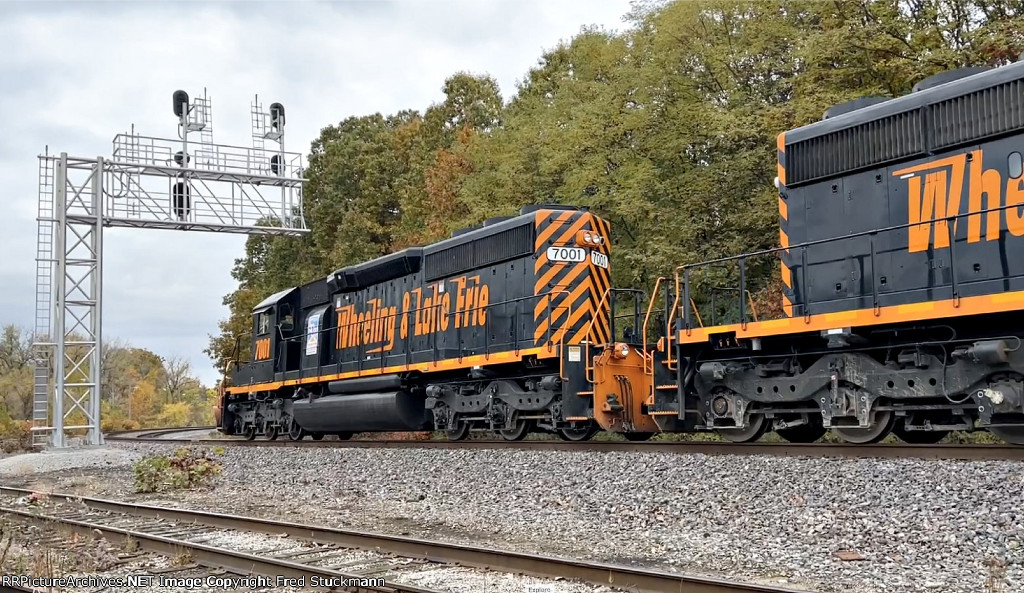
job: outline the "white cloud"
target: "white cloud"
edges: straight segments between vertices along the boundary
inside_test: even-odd
[[[109,156],[113,136],[134,124],[142,135],[173,136],[170,92],[179,88],[195,93],[207,88],[212,100],[216,142],[249,145],[249,104],[257,91],[265,105],[278,100],[288,107],[288,149],[305,153],[321,128],[351,115],[422,108],[440,99],[443,80],[458,70],[490,74],[498,80],[506,100],[544,50],[572,37],[584,25],[598,24],[615,30],[630,7],[627,0],[574,1],[570,0],[410,1],[398,2],[287,3],[202,5],[190,3],[5,4],[0,11],[0,119],[5,127],[0,144],[3,214],[0,218],[0,324],[33,325],[37,156],[45,147],[79,156]],[[208,383],[217,378],[202,350],[226,311],[220,299],[235,287],[229,273],[234,259],[243,253],[244,236],[114,229],[105,234],[104,333],[167,356],[187,356]]]

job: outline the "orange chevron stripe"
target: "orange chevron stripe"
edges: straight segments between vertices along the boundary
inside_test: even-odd
[[[584,292],[588,291],[592,293],[593,291],[593,285],[591,277],[587,277],[574,288],[569,294],[568,298],[570,302],[575,303]]]
[[[788,288],[792,289],[792,274],[790,269],[784,262],[781,266],[782,276],[782,280],[786,286]]]
[[[793,317],[793,305],[789,298],[783,295],[782,299],[783,301],[783,310],[787,317]]]
[[[575,235],[590,221],[587,216],[582,216],[572,223],[567,231],[563,232],[554,242],[555,245],[575,244]]]
[[[593,231],[600,235],[604,240],[603,244],[596,248],[601,253],[608,255],[610,246],[610,230],[606,221],[592,214],[591,213]]]
[[[537,255],[537,259],[535,263],[535,274],[538,274],[544,266],[550,264],[545,249],[538,249],[536,255]],[[537,285],[538,287],[542,285],[541,284],[538,279]]]
[[[553,327],[564,312],[568,311],[566,304],[572,306],[582,292],[581,288],[587,286],[590,278],[586,278],[581,283],[566,296],[561,294],[552,296],[561,296],[562,298],[559,305],[555,305],[551,310],[551,315],[538,323],[535,333],[535,341],[539,341],[546,332],[549,326]],[[571,277],[567,277],[564,285],[569,286],[575,282],[580,272],[587,269],[588,266],[581,264],[578,268],[571,273]],[[545,300],[543,308],[540,308],[540,302],[535,310],[535,320],[540,319],[547,310],[547,301]]]
[[[607,343],[607,339],[600,338],[595,335],[593,340],[589,339],[592,337],[588,333],[588,327],[584,327],[577,332],[567,343],[570,344],[577,344],[582,343],[583,340],[587,340],[594,344],[602,344]]]
[[[575,211],[565,211],[558,215],[554,221],[548,224],[548,226],[538,233],[535,243],[535,247],[538,251],[543,248],[548,239],[562,227],[575,214],[579,213]],[[542,211],[538,213],[538,221],[542,219],[546,219],[546,215]],[[538,226],[540,225],[539,221]]]
[[[576,234],[588,221],[588,217],[582,216],[569,226],[567,230],[561,234],[558,238],[553,241],[553,245],[557,245],[574,244],[574,239]],[[545,249],[543,257],[539,257],[535,264],[535,272],[539,273],[543,266],[547,263],[546,251]],[[539,243],[536,250],[539,252],[545,247]],[[537,286],[541,286],[542,283],[538,282]]]
[[[585,263],[578,263],[565,277],[561,279],[556,287],[570,287],[582,272],[589,268],[589,264]],[[539,302],[535,309],[535,320],[545,310],[546,306],[543,308]],[[559,268],[555,268],[555,272],[559,270]]]
[[[781,198],[779,200],[779,211],[781,218],[788,221],[788,206],[785,200]]]
[[[609,287],[610,282],[609,273],[604,269],[593,265],[593,270],[595,281],[595,286],[599,293],[599,294],[603,294],[605,290]]]
[[[609,290],[610,278],[605,278],[609,281],[604,288],[600,288],[594,295],[597,304],[595,307],[595,314],[598,318],[601,331],[601,338],[606,342],[612,340],[609,315],[611,311],[611,306],[609,300],[604,300],[602,305],[602,301]]]
[[[785,133],[783,133],[778,135],[777,140],[777,148],[780,153],[777,168],[777,174],[781,185],[786,185],[786,172],[783,161],[784,161],[785,149]]]
[[[547,332],[549,325],[553,327],[557,318],[570,309],[571,304],[567,299],[563,299],[560,303],[556,304],[552,307],[552,312],[551,316],[542,320],[538,325],[535,331],[535,342],[539,343]],[[556,342],[557,330],[552,335],[552,340]]]
[[[779,236],[780,234],[780,241],[781,247],[785,248],[789,248],[789,240],[788,236],[784,231],[780,229]]]
[[[591,310],[591,307],[584,306],[573,311],[569,319],[560,329],[561,334],[565,333],[575,326],[582,316]]]
[[[573,344],[581,343],[585,339],[592,342],[599,343],[604,343],[607,341],[601,334],[602,325],[604,317],[595,312],[595,306],[592,293],[585,306],[591,317],[591,320],[585,322],[583,327],[572,337],[568,343]],[[569,328],[573,327],[571,321],[568,325]]]
[[[553,263],[550,267],[537,281],[535,287],[535,294],[542,294],[547,292],[547,286],[554,278],[560,272],[564,271],[569,264],[567,263]],[[579,263],[577,266],[585,264]]]

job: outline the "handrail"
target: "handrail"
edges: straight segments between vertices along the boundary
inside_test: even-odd
[[[617,289],[609,287],[603,291],[602,296],[595,310],[596,314],[591,320],[587,330],[588,337],[592,332],[592,328],[597,319],[603,309],[604,304],[608,301],[609,296],[617,292],[623,292],[637,294],[643,294],[643,291],[632,289]],[[594,368],[592,364],[589,350],[590,346],[589,338],[585,343],[585,349],[584,353],[585,361],[585,377],[588,382],[594,383]],[[611,322],[610,329],[613,333],[608,337],[613,344],[615,340],[614,331],[614,310],[610,310],[609,315]],[[635,319],[639,319],[639,308],[634,304],[635,309],[634,313]],[[646,334],[643,339],[646,340]]]
[[[514,342],[510,345],[517,353],[521,348],[518,327],[521,315],[531,313],[528,307],[518,308],[520,302],[549,297],[546,304],[547,316],[549,320],[552,313],[564,308],[567,313],[566,320],[572,318],[572,303],[553,304],[556,296],[561,295],[564,301],[570,295],[568,290],[559,290],[470,307],[459,311],[451,311],[445,315],[451,324],[456,315],[471,316],[476,315],[481,310],[486,310],[511,304],[517,304],[516,313],[511,316]],[[412,315],[426,311],[435,311],[440,315],[436,304],[385,315],[375,323],[384,323],[386,328],[392,322],[397,332],[401,316]],[[406,364],[412,364],[410,358],[412,351],[410,341],[416,337],[430,338],[435,359],[438,358],[437,349],[437,336],[443,331],[436,331],[414,337],[414,329],[410,326],[404,339]],[[546,331],[547,342],[546,347],[550,352],[557,347],[563,346],[568,332],[565,326],[554,329],[549,321]],[[349,329],[367,322],[351,321],[342,326],[322,327],[317,332],[319,339],[329,338],[329,332]],[[365,363],[368,359],[365,349],[367,345],[360,340],[359,347],[360,353],[358,359],[344,362],[355,362],[359,367],[357,371],[371,370]],[[305,331],[299,335],[280,339],[279,344],[299,342],[304,343],[311,334]],[[489,359],[491,344],[489,338],[490,332],[485,330],[484,343],[484,356]],[[461,330],[464,328],[459,324],[457,332],[459,359],[463,357]],[[379,354],[381,368],[385,368],[386,351],[369,353],[375,355]],[[564,356],[560,356],[560,376],[564,377]],[[486,315],[484,330],[489,329],[491,315]],[[322,362],[318,359],[316,368],[319,375],[323,366]]]
[[[703,329],[704,325],[696,304],[694,299],[690,298],[690,304],[697,318],[698,323]]]
[[[715,265],[739,261],[741,268],[740,324],[746,323],[743,311],[742,295],[746,290],[744,274],[745,261],[750,258],[772,255],[799,250],[801,251],[801,285],[806,287],[806,255],[808,247],[865,237],[869,237],[870,257],[874,261],[874,238],[882,234],[928,225],[945,223],[947,228],[952,272],[950,282],[934,287],[949,286],[953,289],[953,301],[959,304],[959,280],[955,266],[956,239],[955,234],[957,220],[1020,207],[1019,204],[1007,204],[997,207],[939,217],[927,221],[911,222],[865,231],[810,241],[783,247],[778,247],[690,264],[679,265],[673,271],[678,292],[681,287],[685,298],[691,301],[689,287],[689,274],[691,270],[705,268]],[[803,303],[793,303],[794,307],[802,304],[804,319],[810,319],[810,301]],[[877,293],[876,280],[872,269],[872,291],[875,296],[875,307],[877,310]],[[684,329],[691,329],[688,310],[684,317]]]
[[[658,277],[652,291],[651,297],[645,317],[642,331],[643,339],[644,371],[646,375],[654,376],[654,356],[648,354],[648,345],[647,341],[649,322],[654,308],[654,304],[659,294],[659,289],[663,280],[668,280],[668,277]]]
[[[241,342],[243,338],[250,337],[253,335],[253,331],[247,331],[235,336],[235,343],[231,355],[222,358],[222,362],[229,360],[234,363],[234,369],[236,372],[241,362],[239,359],[241,348]],[[252,362],[251,357],[249,362]]]

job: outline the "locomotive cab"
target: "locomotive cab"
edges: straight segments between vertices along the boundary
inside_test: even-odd
[[[296,337],[298,330],[297,316],[296,289],[292,288],[272,295],[253,308],[251,355],[251,363],[239,367],[232,377],[232,384],[242,385],[279,380],[281,375],[288,369],[297,367],[300,353],[298,341]]]

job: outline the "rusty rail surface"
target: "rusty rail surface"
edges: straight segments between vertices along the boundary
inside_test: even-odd
[[[111,433],[105,440],[113,442],[136,442],[222,446],[275,447],[387,448],[396,449],[512,449],[544,451],[646,452],[653,453],[724,455],[759,455],[797,457],[900,458],[963,460],[1024,460],[1024,447],[1006,444],[979,444],[971,445],[949,444],[872,444],[868,445],[825,443],[736,443],[720,441],[660,441],[648,442],[602,441],[571,442],[552,440],[503,441],[499,440],[472,440],[455,442],[440,440],[324,440],[320,441],[258,440],[249,441],[232,437],[192,439],[156,438],[152,434],[170,434],[208,428],[165,429],[146,431],[131,431],[145,433],[137,436],[127,433]]]
[[[584,561],[489,548],[339,529],[210,512],[129,503],[58,493],[42,493],[47,498],[79,503],[94,509],[153,519],[203,525],[211,527],[280,536],[286,534],[292,538],[359,549],[382,551],[399,556],[547,578],[576,579],[597,585],[609,586],[639,593],[679,593],[695,591],[711,593],[810,593],[771,585],[734,582],[719,578],[692,576],[664,571]],[[293,562],[274,560],[275,564],[264,563],[264,559],[247,554],[234,552],[229,555],[200,544],[195,551],[196,563],[210,562],[234,571],[251,567],[258,574],[298,575],[300,571],[315,568]],[[81,526],[87,531],[98,528],[116,536],[136,538],[142,545],[160,553],[180,553],[180,549],[170,549],[166,538],[142,533],[128,534],[126,530],[86,524]],[[0,486],[0,495],[19,496],[34,494],[31,490]],[[390,583],[387,588],[413,593],[424,590]],[[30,520],[53,521],[24,511],[14,511]],[[0,507],[0,512],[11,513],[12,509]],[[71,520],[71,528],[81,527]]]

